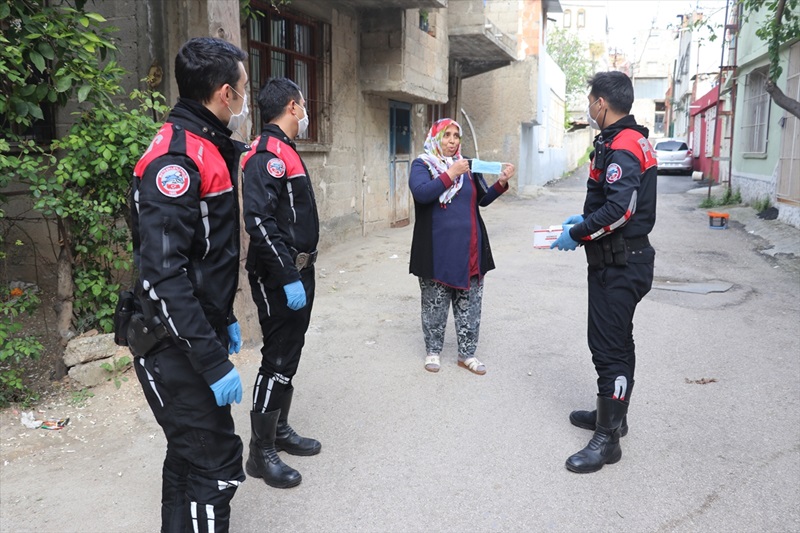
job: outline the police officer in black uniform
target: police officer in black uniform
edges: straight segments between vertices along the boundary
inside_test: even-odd
[[[283,450],[292,455],[309,456],[320,452],[321,444],[316,440],[299,436],[288,423],[293,394],[292,379],[296,373],[310,320],[315,288],[315,263],[319,236],[319,221],[315,198],[307,168],[296,151],[294,140],[306,131],[309,121],[306,103],[298,86],[287,78],[271,78],[259,92],[258,101],[264,128],[243,160],[244,177],[243,188],[245,226],[250,238],[246,264],[253,299],[257,307],[263,336],[262,359],[254,387],[251,420],[252,432],[246,470],[249,476],[262,478],[268,485],[279,488],[293,487],[301,482],[301,473],[282,462],[277,452]]]
[[[127,329],[127,341],[134,356],[135,369],[147,400],[167,439],[167,450],[162,472],[162,532],[207,531],[228,532],[231,500],[245,476],[242,467],[242,441],[235,433],[230,404],[241,401],[242,387],[240,376],[228,356],[241,346],[240,328],[232,311],[237,286],[239,259],[239,209],[236,182],[239,158],[247,147],[229,137],[247,119],[247,77],[243,64],[247,54],[220,38],[195,38],[183,44],[175,60],[175,72],[180,98],[135,169],[132,190],[132,224],[134,260],[139,276],[135,292],[137,309]]]
[[[571,424],[594,431],[594,435],[585,448],[567,459],[566,468],[579,474],[594,472],[621,459],[620,437],[627,433],[627,412],[634,381],[635,355],[633,335],[633,316],[638,302],[649,292],[652,283],[655,253],[648,238],[656,219],[657,166],[654,153],[647,138],[649,130],[638,125],[630,112],[634,99],[632,82],[623,72],[600,72],[589,81],[587,117],[592,127],[601,131],[595,138],[583,214],[569,217],[564,223],[562,234],[550,247],[573,251],[580,243],[585,248],[588,265],[588,342],[597,374],[598,393],[595,411],[573,411],[570,415]]]

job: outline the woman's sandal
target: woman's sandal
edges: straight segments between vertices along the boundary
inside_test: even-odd
[[[429,354],[425,360],[425,369],[430,372],[438,372],[440,368],[440,359],[439,355]]]
[[[464,360],[459,358],[458,362],[458,366],[465,368],[476,374],[480,375],[484,375],[486,372],[486,366],[475,357],[471,357]]]

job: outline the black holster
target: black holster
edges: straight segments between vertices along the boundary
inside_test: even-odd
[[[627,266],[627,247],[625,239],[621,233],[613,233],[601,239],[585,244],[584,247],[586,251],[588,266],[594,268],[603,268],[607,266]]]
[[[114,317],[115,344],[122,346],[128,346],[133,356],[144,356],[169,336],[168,330],[156,312],[151,301],[147,298],[142,296],[137,283],[136,291],[121,291]]]
[[[134,313],[130,319],[127,331],[127,340],[129,349],[134,356],[145,356],[154,348],[169,336],[168,331],[157,315],[147,320],[143,313]]]
[[[127,290],[119,292],[118,299],[113,319],[114,327],[114,340],[117,345],[122,346],[128,346],[127,333],[128,328],[131,318],[135,311],[135,297],[132,292]]]

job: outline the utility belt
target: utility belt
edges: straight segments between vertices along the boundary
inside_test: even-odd
[[[166,339],[170,338],[169,332],[154,309],[152,302],[147,298],[137,297],[132,291],[121,291],[114,315],[114,338],[117,345],[128,346],[134,356],[145,356]]]
[[[298,270],[302,270],[313,266],[316,261],[319,251],[315,250],[311,252],[299,252],[294,255],[294,263]]]
[[[612,234],[597,241],[592,241],[584,245],[585,250],[589,267],[596,268],[603,268],[607,266],[626,266],[628,261],[628,256],[650,246],[649,238],[646,236],[637,237],[625,239],[622,234],[612,233]]]

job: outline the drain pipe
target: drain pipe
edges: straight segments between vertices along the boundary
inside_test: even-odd
[[[362,165],[362,176],[361,207],[362,237],[364,237],[366,233],[366,213],[365,209],[366,197],[366,188],[367,178],[366,167]]]
[[[470,130],[471,135],[473,140],[475,152],[475,158],[479,158],[477,139],[474,129],[473,125],[469,117],[463,108],[459,109],[466,120]]]

